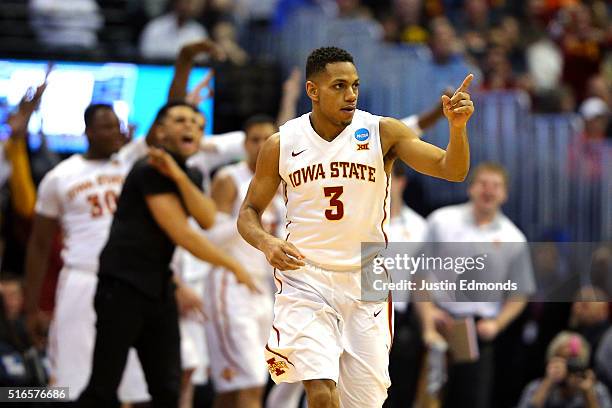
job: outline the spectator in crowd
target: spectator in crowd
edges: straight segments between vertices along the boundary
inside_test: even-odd
[[[596,97],[601,99],[606,104],[608,108],[612,108],[612,84],[606,81],[606,77],[602,74],[598,74],[593,76],[588,80],[587,85],[587,98]]]
[[[589,362],[591,350],[587,342],[583,337],[576,333],[565,331],[555,337],[548,348],[547,355],[548,362],[544,378],[535,380],[526,386],[517,408],[539,408],[543,407],[558,408],[582,407],[593,408],[608,408],[612,406],[608,391],[602,383],[596,380],[594,373],[590,368]]]
[[[491,20],[489,17],[489,3],[485,0],[465,0],[464,2],[463,13],[455,25],[460,34],[464,34],[471,31],[485,32],[490,28]]]
[[[9,322],[13,322],[19,325],[19,328],[23,335],[23,338],[27,338],[24,322],[23,308],[24,304],[23,285],[22,280],[13,275],[5,274],[0,280],[0,294],[4,302],[4,307],[5,315]]]
[[[605,170],[602,168],[603,158],[611,148],[605,142],[607,128],[611,117],[609,108],[602,99],[595,97],[590,97],[581,104],[578,112],[583,120],[583,131],[575,137],[569,149],[569,158],[568,163],[571,174],[576,178],[581,177],[592,182],[601,179],[602,175]]]
[[[587,99],[582,103],[579,109],[579,112],[584,121],[584,128],[583,139],[587,141],[602,141],[606,136],[606,132],[610,119],[610,108],[603,99],[594,96]]]
[[[379,18],[383,27],[384,35],[386,41],[393,42],[401,41],[402,43],[415,44],[426,44],[429,35],[423,24],[423,0],[394,0],[392,3],[392,9],[382,14]]]
[[[591,262],[590,280],[592,284],[602,290],[609,301],[612,299],[612,247],[608,244],[604,243],[595,249],[592,255]]]
[[[588,343],[592,352],[592,359],[594,358],[601,340],[604,334],[611,325],[609,318],[609,309],[606,295],[601,289],[594,287],[588,286],[580,289],[573,302],[572,307],[569,324],[569,328],[583,336]]]
[[[227,19],[217,23],[213,29],[213,38],[226,55],[229,61],[236,65],[245,65],[247,62],[249,57],[247,52],[238,44],[238,35],[236,26],[231,20]]]
[[[505,256],[496,256],[495,266],[487,270],[488,278],[495,282],[502,282],[508,279],[517,283],[517,291],[509,292],[498,301],[444,301],[443,293],[431,293],[432,298],[437,299],[437,305],[427,302],[416,302],[417,308],[422,320],[424,342],[429,346],[439,341],[438,327],[447,327],[453,318],[475,319],[479,346],[479,356],[474,362],[453,363],[449,366],[448,381],[444,406],[461,407],[489,407],[493,401],[491,394],[495,369],[495,338],[517,318],[527,303],[527,298],[535,291],[531,262],[525,247],[526,239],[522,232],[501,212],[501,205],[506,201],[508,192],[508,176],[505,169],[498,164],[485,162],[477,166],[472,172],[469,182],[468,193],[471,199],[468,203],[440,208],[432,213],[427,219],[428,231],[425,242],[435,242],[436,256],[445,256],[461,251],[460,243],[470,242],[506,244]],[[487,251],[482,247],[474,251]]]
[[[141,35],[140,42],[140,53],[144,58],[174,59],[182,46],[188,43],[206,38],[208,34],[205,28],[196,19],[200,14],[202,10],[203,4],[202,0],[173,0],[173,6],[172,11],[157,18],[149,22],[145,27]]]
[[[97,32],[103,25],[103,18],[98,5],[95,0],[29,0],[31,25],[36,34],[38,41],[49,48],[59,48],[94,49],[98,43]]]
[[[4,386],[11,385],[33,385],[31,376],[24,361],[24,357],[23,352],[29,347],[30,343],[25,328],[22,317],[23,296],[21,282],[17,277],[6,274],[0,279],[0,385]]]
[[[427,67],[427,83],[434,89],[444,89],[454,82],[458,82],[468,72],[475,73],[475,84],[479,83],[481,76],[477,67],[472,66],[465,60],[462,49],[463,45],[456,35],[453,27],[446,17],[436,17],[431,22],[429,28],[430,33],[428,45],[431,52],[431,57]]]
[[[342,18],[357,18],[372,19],[372,15],[370,10],[362,5],[362,0],[336,0],[337,12],[337,17]]]
[[[563,69],[563,80],[571,86],[579,103],[585,99],[587,81],[593,75],[599,72],[604,52],[604,32],[593,24],[592,13],[588,5],[575,1],[558,12],[557,18],[553,25],[552,34],[557,40],[562,51],[564,60]]]

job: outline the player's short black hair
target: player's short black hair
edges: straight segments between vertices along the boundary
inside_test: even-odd
[[[112,105],[103,103],[93,103],[95,104],[91,104],[85,109],[84,116],[85,126],[88,127],[92,125],[93,123],[93,119],[96,113],[100,110],[107,109],[112,111],[113,109]]]
[[[337,47],[320,47],[311,52],[307,59],[305,73],[308,80],[314,75],[325,70],[327,64],[339,62],[349,62],[355,64],[352,55],[345,50]]]
[[[276,127],[276,123],[274,119],[269,115],[265,114],[257,114],[248,118],[245,122],[243,126],[243,129],[246,133],[252,126],[260,124],[271,124]]]
[[[198,109],[194,106],[186,101],[180,100],[174,100],[168,102],[160,108],[155,118],[154,123],[156,124],[161,122],[167,115],[170,109],[179,106],[183,106],[191,108],[195,113],[200,113]]]

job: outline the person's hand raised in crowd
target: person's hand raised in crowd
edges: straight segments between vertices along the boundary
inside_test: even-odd
[[[214,60],[219,61],[224,61],[228,58],[225,52],[219,45],[213,41],[209,39],[204,39],[198,41],[192,42],[187,44],[182,47],[179,53],[179,58],[180,58],[192,61],[200,54],[207,54],[211,56]]]
[[[474,106],[469,93],[468,92],[468,88],[474,77],[473,73],[466,76],[463,82],[450,98],[446,95],[442,96],[443,111],[448,120],[450,125],[454,127],[464,127],[474,111]]]
[[[560,383],[566,378],[567,374],[567,367],[565,359],[560,357],[552,357],[550,361],[548,362],[546,370],[546,379],[547,379],[554,383]]]
[[[581,391],[585,393],[589,393],[593,391],[595,387],[596,381],[596,377],[594,373],[591,369],[588,369],[583,372],[578,374],[571,374],[570,376],[575,378],[578,387]]]
[[[159,148],[153,147],[149,147],[149,154],[148,163],[165,176],[176,182],[179,178],[185,175],[183,171],[178,165],[172,156],[165,151]]]
[[[12,136],[17,137],[24,137],[27,133],[27,126],[32,114],[38,107],[47,85],[46,81],[35,89],[30,87],[19,103],[18,110],[9,117],[7,121],[12,130]]]
[[[194,106],[197,106],[204,101],[212,97],[213,95],[213,90],[210,84],[214,71],[211,69],[196,86],[190,91],[186,97],[186,102],[187,102]]]

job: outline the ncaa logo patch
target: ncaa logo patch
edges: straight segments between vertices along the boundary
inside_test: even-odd
[[[356,129],[354,136],[357,141],[362,142],[363,142],[369,139],[370,135],[369,131],[365,128],[361,128],[357,130]]]

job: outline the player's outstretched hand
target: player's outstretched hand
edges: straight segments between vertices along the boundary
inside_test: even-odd
[[[305,265],[303,261],[304,257],[296,247],[292,243],[276,238],[271,238],[269,242],[266,243],[262,249],[262,251],[265,255],[268,261],[273,267],[282,271],[287,270],[295,270]]]
[[[148,161],[150,165],[151,165],[162,174],[176,182],[180,177],[184,175],[183,171],[177,164],[170,154],[163,150],[155,147],[149,147],[149,156]]]
[[[474,106],[472,101],[468,92],[468,88],[474,77],[474,74],[468,74],[461,85],[454,93],[451,97],[444,95],[442,97],[443,112],[449,121],[449,124],[454,127],[464,127],[474,111]]]

